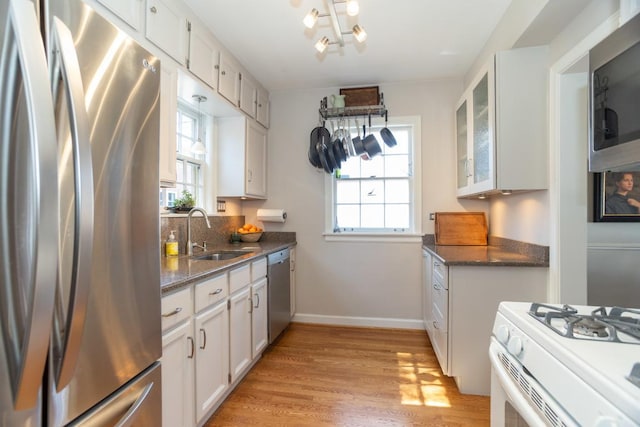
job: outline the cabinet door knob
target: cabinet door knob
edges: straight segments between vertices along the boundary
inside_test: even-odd
[[[221,75],[226,75],[226,73],[223,69],[223,71],[221,71]]]
[[[150,12],[155,14],[156,12],[157,14],[157,8],[154,6],[153,5],[150,9]]]
[[[259,295],[258,293],[254,293],[254,294],[256,301],[255,305],[252,307],[256,308],[260,308],[259,307],[260,302]]]

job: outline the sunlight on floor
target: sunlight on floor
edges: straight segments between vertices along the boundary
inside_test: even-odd
[[[399,374],[401,381],[399,390],[403,405],[442,407],[451,407],[446,388],[442,383],[440,370],[438,368],[428,367],[416,360],[412,353],[397,353],[398,367]]]

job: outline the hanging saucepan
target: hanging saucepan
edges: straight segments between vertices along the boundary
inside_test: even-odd
[[[348,156],[348,150],[344,142],[345,140],[345,135],[347,134],[348,130],[344,128],[344,119],[342,119],[338,122],[339,132],[339,137],[333,142],[337,148],[336,152],[337,151],[340,162],[347,160]]]
[[[322,167],[325,171],[326,172],[330,174],[333,173],[333,167],[329,163],[326,144],[322,143],[317,145],[317,150],[319,158],[321,162]]]
[[[364,149],[370,160],[372,158],[383,151],[375,135],[373,134],[369,134],[364,138],[363,143]]]
[[[342,148],[343,157],[343,161],[346,161],[350,155],[349,142],[350,144],[350,134],[348,125],[348,121],[343,121],[342,123],[343,127]]]
[[[385,126],[380,132],[380,134],[385,144],[390,147],[397,145],[395,138],[387,126],[387,112],[385,112]]]
[[[356,155],[360,155],[365,152],[361,137],[360,136],[360,130],[358,121],[356,118],[356,127],[358,131],[358,135],[354,138],[353,137],[352,141],[354,148],[354,150]]]
[[[336,162],[336,167],[339,168],[341,167],[341,163],[343,159],[342,150],[342,131],[339,120],[337,124],[337,129],[333,133],[333,140],[332,146],[334,155]]]
[[[333,141],[331,141],[327,144],[326,149],[326,153],[327,161],[331,169],[331,173],[336,169],[340,167],[337,160],[335,156],[334,145]]]

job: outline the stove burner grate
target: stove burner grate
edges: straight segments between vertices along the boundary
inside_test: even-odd
[[[560,335],[571,338],[584,339],[640,344],[640,310],[614,307],[607,312],[606,307],[600,307],[594,310],[589,314],[579,314],[577,309],[565,304],[561,307],[538,303],[533,303],[529,311],[530,315]],[[633,338],[621,340],[619,334],[628,336]]]

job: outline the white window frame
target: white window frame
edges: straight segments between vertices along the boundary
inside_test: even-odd
[[[421,196],[421,185],[422,181],[421,166],[422,162],[421,149],[422,142],[421,133],[421,116],[406,116],[404,117],[388,117],[388,126],[393,133],[393,126],[411,127],[413,131],[413,138],[410,149],[410,161],[412,168],[412,175],[409,179],[410,193],[412,200],[412,205],[410,211],[410,227],[403,231],[385,231],[366,230],[349,232],[345,231],[334,232],[334,226],[336,214],[335,203],[335,179],[334,174],[325,174],[325,228],[324,237],[326,241],[354,241],[415,242],[421,241],[422,235],[421,228],[422,224],[421,217],[421,209],[422,205]],[[381,118],[371,122],[374,127],[384,127],[384,122]],[[385,144],[380,139],[379,144]]]
[[[182,187],[183,189],[187,187],[185,177],[188,162],[197,166],[199,177],[196,181],[195,185],[189,184],[187,185],[196,189],[191,192],[195,199],[198,206],[204,206],[205,202],[207,167],[206,155],[192,156],[179,153],[180,139],[180,126],[176,127],[176,163],[183,162],[183,176],[176,176],[176,184],[174,188],[161,188],[162,199],[166,205],[168,202],[168,195],[170,191],[176,191],[176,198],[182,197],[182,191],[178,192],[177,188]],[[178,102],[178,106],[175,119],[177,121],[180,114],[187,115],[195,120],[195,139],[200,135],[208,151],[212,149],[211,144],[206,137],[206,116],[197,114],[199,113],[186,103]],[[164,206],[160,206],[161,213],[166,213]]]

